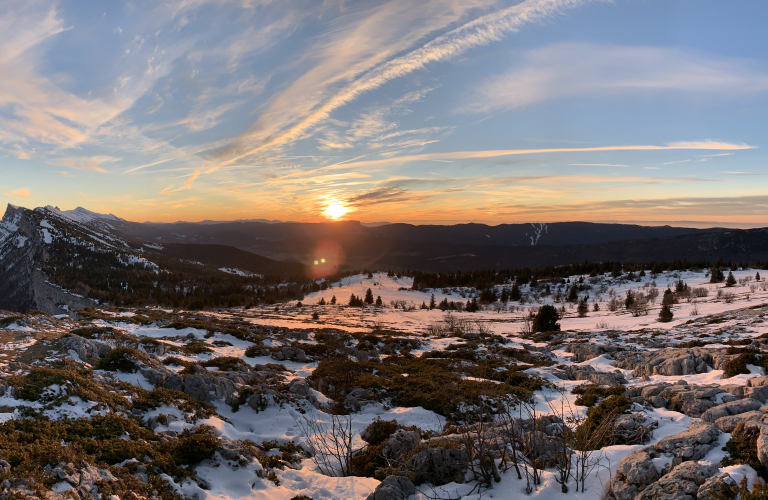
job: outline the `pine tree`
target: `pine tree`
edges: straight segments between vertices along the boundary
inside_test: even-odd
[[[594,304],[593,311],[596,312],[600,311],[600,308],[598,303],[596,301]]]
[[[512,287],[511,292],[510,290],[509,300],[514,301],[518,301],[521,299],[522,295],[518,285],[515,282]]]
[[[723,272],[720,268],[716,267],[713,267],[710,272],[710,283],[718,283],[724,281],[725,277]]]
[[[542,305],[534,317],[532,327],[534,332],[541,332],[560,331],[560,326],[557,322],[560,318],[558,313],[555,307],[550,305]]]
[[[625,304],[626,310],[630,308],[634,302],[634,294],[631,290],[627,290],[626,298],[625,300]]]
[[[577,309],[578,317],[583,318],[587,316],[588,308],[587,301],[586,297],[580,300],[578,304]]]
[[[429,310],[432,310],[436,308],[436,303],[434,293],[432,293],[429,305]]]
[[[509,294],[507,290],[507,288],[503,288],[502,290],[500,299],[502,303],[506,304],[509,300]]]
[[[382,306],[383,303],[381,297],[379,296],[378,295],[375,304],[377,306]]]
[[[730,270],[727,278],[725,282],[725,286],[727,287],[731,287],[735,286],[736,282],[736,281],[731,271]]]
[[[428,307],[425,302],[422,302],[422,304],[420,308],[421,309],[428,309]]]
[[[334,295],[333,295],[331,300],[330,303],[331,305],[335,305],[337,302],[336,296]]]
[[[578,291],[575,285],[571,286],[567,300],[570,302],[577,302],[578,300]]]
[[[373,304],[374,302],[372,291],[370,288],[368,288],[365,295],[364,302],[366,304]]]
[[[760,281],[760,275],[759,271],[757,271],[755,277],[755,281]]]
[[[322,296],[320,300],[318,303],[318,305],[326,305],[325,299]]]
[[[672,311],[670,305],[664,304],[661,309],[659,314],[659,318],[658,318],[660,322],[671,322],[674,316]]]
[[[662,301],[662,305],[666,305],[670,306],[677,303],[677,299],[669,287],[664,293]]]

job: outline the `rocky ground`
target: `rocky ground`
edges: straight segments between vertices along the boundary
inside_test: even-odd
[[[410,290],[408,279],[379,275],[351,277],[297,303],[249,309],[191,312],[156,309],[86,309],[76,317],[0,313],[0,423],[0,498],[292,499],[369,498],[373,500],[554,497],[705,500],[731,497],[768,479],[768,358],[763,347],[768,341],[768,292],[753,270],[736,271],[737,285],[709,284],[705,272],[569,279],[589,301],[587,317],[579,317],[576,303],[561,299],[570,283],[522,287],[523,301],[483,305],[477,313],[420,309],[421,303],[471,300],[475,289]],[[555,305],[560,313],[560,332],[531,332],[526,317],[543,305]],[[671,322],[658,321],[662,293],[682,280],[689,290],[676,293]],[[348,307],[350,293],[363,297],[369,287],[382,306]],[[626,308],[626,292],[648,298],[647,308]]]

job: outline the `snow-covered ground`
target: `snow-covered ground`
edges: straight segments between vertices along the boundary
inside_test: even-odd
[[[133,321],[133,312],[108,313],[104,318],[77,324],[66,318],[7,322],[0,332],[7,336],[2,363],[9,363],[8,352],[21,357],[31,348],[42,348],[37,340],[43,331],[52,346],[57,336],[84,325],[113,328],[135,340],[153,339],[166,345],[165,352],[152,357],[160,362],[172,356],[195,364],[219,357],[239,357],[253,371],[274,363],[284,365],[284,385],[310,377],[321,359],[311,356],[304,359],[276,354],[281,347],[303,347],[309,353],[320,344],[319,334],[338,336],[387,332],[390,337],[419,344],[408,352],[414,356],[467,344],[463,335],[433,328],[457,320],[482,327],[506,348],[516,348],[547,356],[553,363],[529,366],[524,373],[540,377],[549,383],[533,394],[532,405],[541,415],[552,414],[554,408],[565,402],[576,418],[585,416],[588,408],[578,405],[572,390],[586,381],[560,379],[561,368],[574,366],[623,377],[627,388],[682,381],[690,385],[744,386],[750,378],[763,375],[762,368],[749,364],[750,372],[723,379],[723,370],[710,366],[696,374],[635,376],[632,370],[617,367],[610,351],[575,364],[567,347],[577,342],[648,352],[693,341],[714,352],[740,341],[768,335],[768,324],[765,320],[768,289],[763,281],[755,281],[756,270],[733,271],[737,284],[732,287],[710,283],[707,272],[672,272],[629,279],[571,276],[565,284],[545,284],[520,286],[525,302],[483,304],[479,312],[426,310],[421,305],[445,300],[465,303],[479,295],[473,288],[454,288],[414,291],[412,278],[389,277],[380,273],[347,277],[325,289],[288,304],[197,313],[154,311],[160,319],[149,324]],[[207,460],[194,469],[202,482],[168,480],[177,491],[203,499],[288,499],[301,494],[314,499],[365,499],[380,482],[367,477],[330,477],[322,475],[311,459],[304,459],[296,468],[274,469],[279,484],[260,476],[261,467],[256,459],[239,468]],[[632,452],[688,429],[698,419],[670,409],[634,403],[633,411],[658,424],[649,441],[642,444],[608,446],[600,450],[600,464],[586,482],[586,491],[562,493],[553,470],[543,471],[542,484],[527,496],[524,482],[509,470],[489,489],[478,489],[476,482],[450,483],[436,488],[424,483],[413,499],[449,498],[518,500],[530,496],[543,499],[574,497],[581,500],[605,498],[610,480],[621,460]],[[301,423],[309,415],[318,422],[331,422],[327,411],[287,400],[258,411],[245,403],[236,410],[221,399],[214,402],[216,415],[192,423],[180,408],[164,405],[140,415],[146,421],[171,414],[174,418],[153,428],[153,432],[182,431],[201,424],[210,425],[219,439],[307,443]],[[447,417],[419,406],[401,407],[387,401],[366,401],[350,414],[356,447],[364,446],[359,434],[376,418],[441,433]],[[543,305],[554,305],[562,314],[557,345],[526,332],[526,317]],[[668,286],[673,292],[680,279],[699,297],[681,297],[672,308],[674,319],[669,322],[658,321],[662,298]],[[128,383],[146,390],[154,386],[141,372],[130,373],[95,370],[98,380]],[[93,405],[72,397],[67,408],[44,409],[50,418],[88,418]],[[645,314],[634,315],[623,305],[628,292],[649,297],[653,288],[659,292]],[[0,397],[0,421],[22,417],[6,410],[24,406],[42,409],[43,405],[6,396]],[[586,317],[578,317],[576,303],[563,301],[571,284],[581,285],[580,297],[588,296]],[[256,343],[222,327],[203,328],[207,324],[228,324],[240,331],[258,331],[261,351],[252,352]],[[346,307],[351,294],[363,298],[369,289],[382,306]],[[737,480],[745,476],[756,482],[755,472],[746,465],[719,467]],[[722,433],[718,444],[703,459],[718,464],[726,454],[721,449],[731,435]],[[317,385],[309,391],[320,407],[331,399]],[[47,360],[80,359],[74,351],[48,355]],[[185,348],[193,341],[204,345],[209,352],[193,353]],[[169,329],[167,324],[183,316],[192,325]],[[490,379],[462,374],[464,380],[480,382]],[[481,342],[476,351],[484,355],[492,349]],[[170,364],[167,369],[181,373],[182,367]],[[494,287],[499,296],[503,287],[511,289],[511,284]],[[509,367],[525,365],[508,359]],[[621,305],[612,312],[611,301]],[[381,359],[394,354],[381,351]],[[215,375],[214,366],[206,370]]]

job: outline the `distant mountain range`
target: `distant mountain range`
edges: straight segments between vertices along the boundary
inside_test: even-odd
[[[768,260],[768,229],[743,230],[720,228],[703,229],[577,222],[489,225],[480,224],[432,225],[389,224],[368,226],[352,221],[318,223],[298,223],[250,221],[158,224],[130,222],[110,214],[100,214],[81,208],[65,212],[51,206],[31,210],[9,205],[0,225],[0,309],[23,310],[34,308],[57,313],[86,306],[88,291],[96,282],[103,292],[117,286],[128,287],[129,278],[139,275],[157,285],[159,275],[172,287],[204,286],[261,274],[284,278],[319,277],[343,268],[354,269],[445,271],[534,267],[600,261],[643,262],[681,259],[752,263],[755,259]]]

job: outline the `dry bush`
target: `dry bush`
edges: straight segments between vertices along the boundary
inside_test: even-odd
[[[352,456],[363,447],[354,448],[354,433],[352,427],[353,415],[332,415],[330,423],[323,422],[311,416],[304,416],[297,421],[300,429],[306,437],[308,450],[319,471],[323,474],[330,477],[346,477],[352,475],[351,464]]]
[[[693,288],[691,291],[691,296],[695,298],[703,298],[708,296],[709,290],[705,287],[696,287],[698,288]]]

